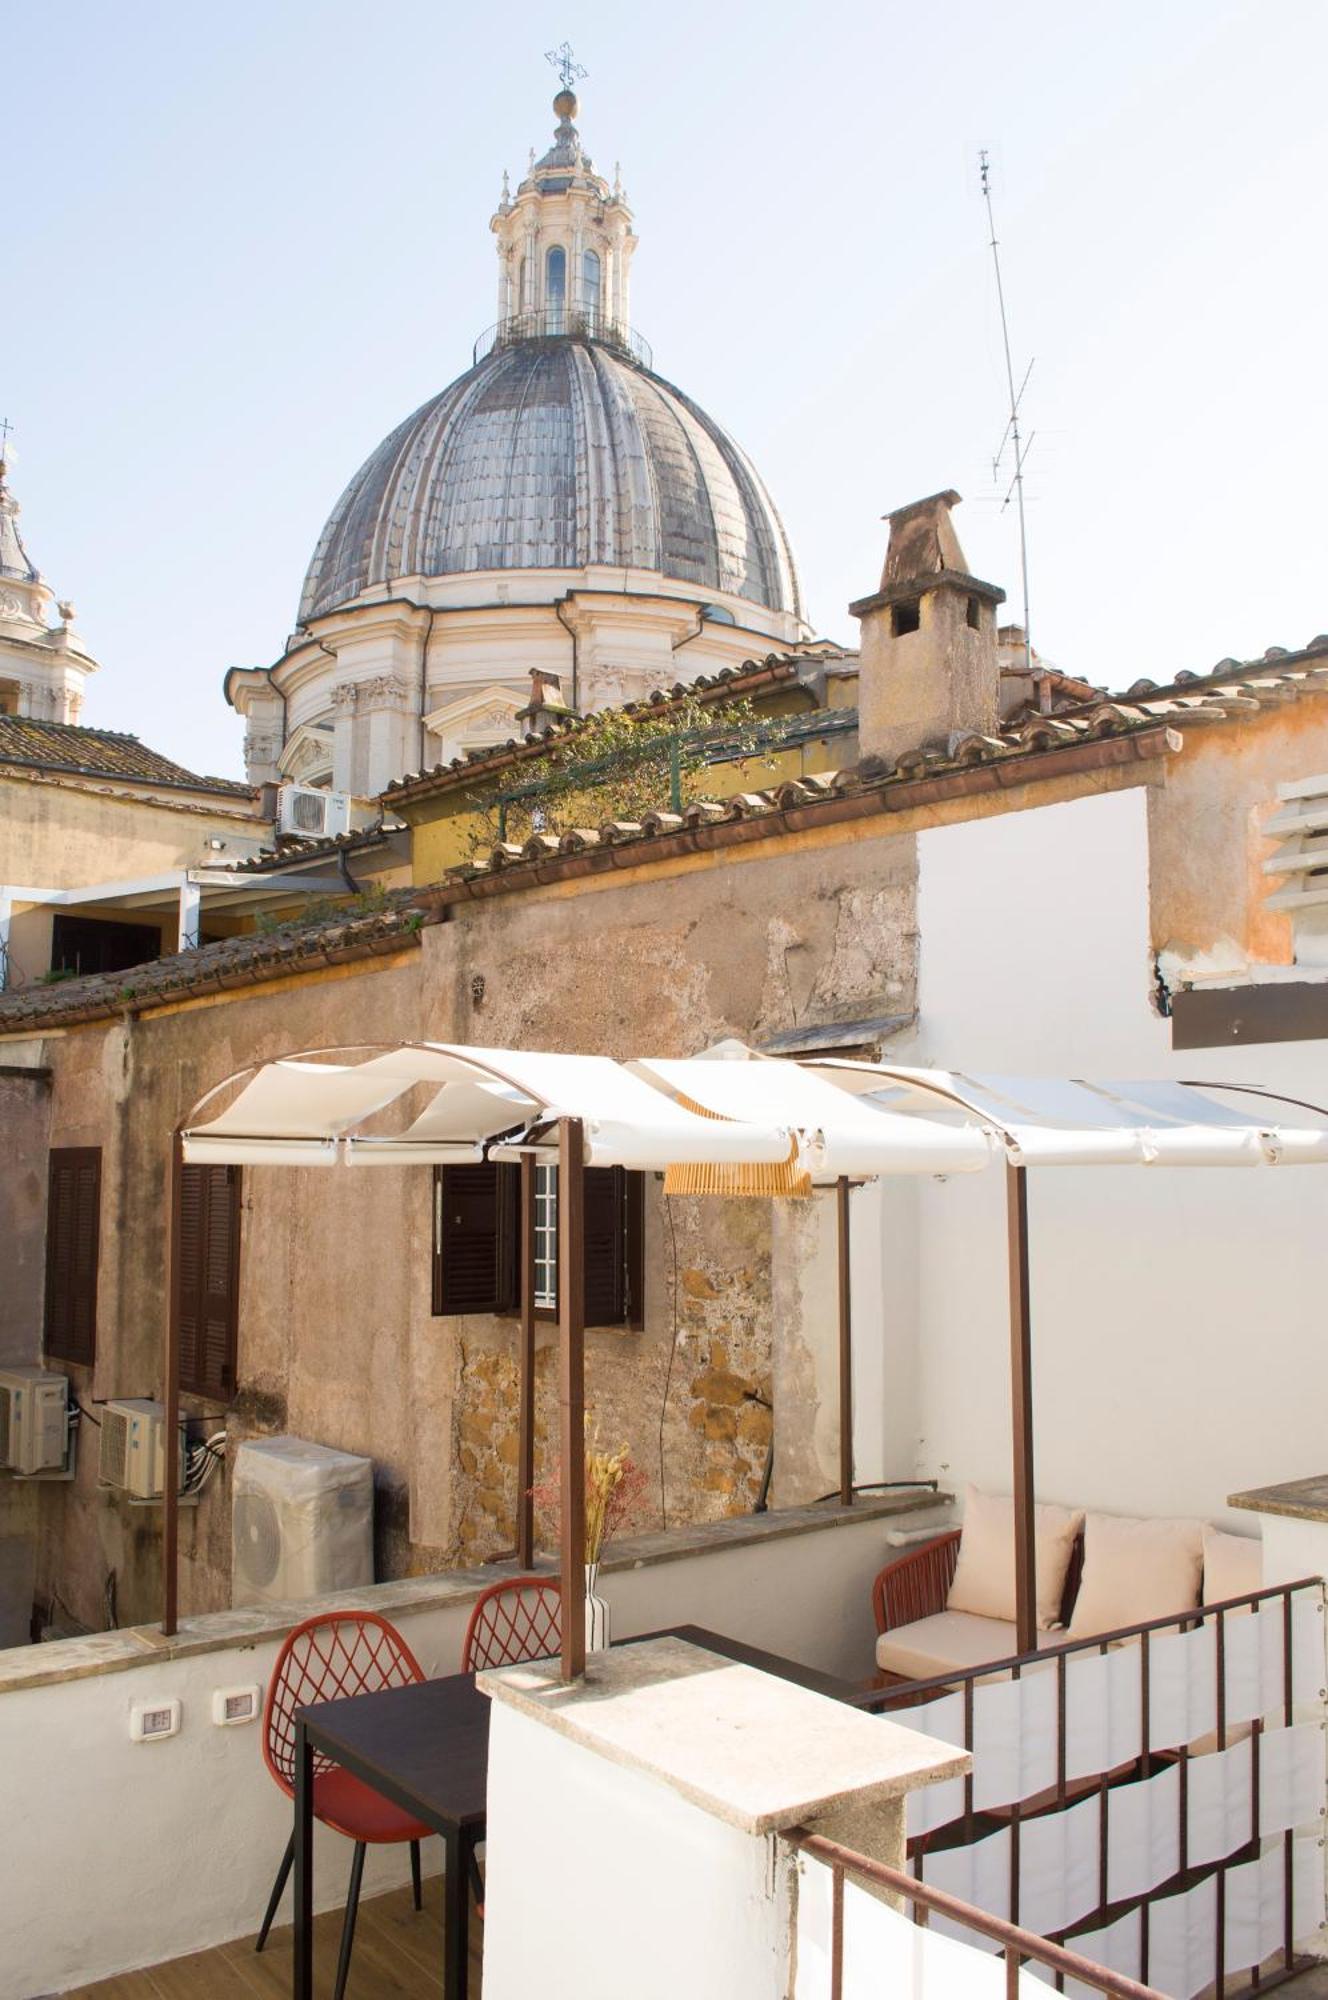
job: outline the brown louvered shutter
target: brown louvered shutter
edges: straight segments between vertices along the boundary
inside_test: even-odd
[[[46,1258],[45,1344],[47,1356],[90,1366],[95,1359],[101,1153],[99,1148],[64,1148],[50,1152]]]
[[[585,1173],[584,1204],[584,1252],[585,1324],[599,1326],[622,1324],[626,1317],[626,1172],[622,1167],[588,1168]]]
[[[231,1401],[235,1395],[237,1365],[241,1172],[239,1166],[187,1166],[181,1167],[180,1222],[176,1279],[179,1320],[181,1389],[219,1401]]]
[[[485,1162],[434,1169],[433,1312],[437,1315],[511,1312],[518,1306],[520,1293],[518,1245],[519,1167],[509,1163]]]

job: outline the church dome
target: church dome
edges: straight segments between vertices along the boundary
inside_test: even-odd
[[[592,565],[659,574],[707,593],[728,593],[776,614],[803,615],[791,550],[774,504],[752,465],[731,438],[698,406],[611,341],[560,335],[502,341],[470,370],[402,423],[374,452],[347,486],[322,533],[305,581],[299,614],[302,625],[396,579],[499,570],[582,570]]]

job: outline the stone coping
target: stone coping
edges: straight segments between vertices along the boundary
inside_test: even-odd
[[[1228,1496],[1227,1504],[1231,1507],[1276,1516],[1328,1523],[1328,1474],[1324,1474],[1250,1490]]]
[[[765,1835],[815,1821],[840,1807],[894,1800],[931,1783],[962,1776],[972,1767],[968,1753],[673,1636],[618,1647],[590,1656],[584,1680],[562,1684],[557,1662],[532,1663],[481,1673],[477,1684],[490,1697],[616,1764],[652,1777],[721,1820],[751,1835]]]
[[[487,1585],[520,1572],[512,1560],[471,1568],[403,1578],[294,1603],[237,1608],[182,1619],[177,1633],[168,1639],[155,1624],[0,1650],[0,1694],[231,1649],[240,1649],[283,1637],[295,1624],[323,1610],[371,1609],[389,1617],[424,1611],[468,1608]],[[835,1502],[790,1508],[627,1538],[611,1549],[602,1566],[605,1575],[841,1526],[847,1527],[949,1504],[952,1497],[929,1490],[899,1490],[879,1495],[863,1495],[850,1510]],[[553,1571],[555,1562],[549,1557],[537,1560],[536,1568]]]

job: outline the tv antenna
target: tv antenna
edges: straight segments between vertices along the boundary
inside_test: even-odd
[[[1015,500],[1018,520],[1022,593],[1025,669],[1032,676],[1032,655],[1029,607],[1028,564],[1024,485],[1024,470],[1035,433],[1024,439],[1020,423],[1020,410],[1034,363],[1031,359],[1016,392],[1007,313],[991,191],[991,178],[988,152],[984,147],[979,153],[981,187],[990,229],[990,240],[1000,317],[1009,402],[1009,415],[1004,433],[992,461],[993,481],[999,481],[1008,447],[1013,464],[1013,475],[1002,503],[1002,512]]]

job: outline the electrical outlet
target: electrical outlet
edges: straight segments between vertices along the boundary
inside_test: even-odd
[[[212,1698],[212,1719],[215,1725],[226,1727],[247,1724],[257,1720],[261,1710],[262,1696],[261,1689],[256,1685],[215,1689]]]

